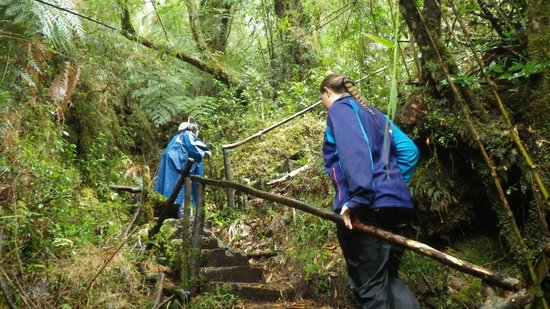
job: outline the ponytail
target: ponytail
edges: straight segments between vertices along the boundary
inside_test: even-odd
[[[333,90],[339,93],[347,92],[361,104],[370,114],[376,118],[374,113],[365,99],[359,92],[356,87],[354,81],[350,78],[346,76],[339,74],[330,74],[324,78],[320,85],[320,92],[322,93],[325,87]]]
[[[347,76],[343,76],[342,79],[342,84],[345,91],[349,93],[359,102],[360,102],[363,107],[369,111],[370,111],[368,104],[365,99],[362,95],[357,89],[353,80]]]

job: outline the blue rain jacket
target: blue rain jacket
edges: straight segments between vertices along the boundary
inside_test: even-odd
[[[169,198],[173,191],[176,185],[189,157],[195,161],[189,174],[203,176],[204,172],[202,164],[202,159],[207,151],[209,151],[208,147],[194,134],[190,131],[186,130],[179,132],[173,137],[164,151],[160,159],[160,163],[155,186],[155,191],[160,193]],[[174,202],[182,206],[185,192],[183,187]],[[194,195],[193,203],[196,199]]]
[[[395,207],[413,208],[412,201],[406,182],[412,175],[418,161],[418,150],[413,141],[409,138],[390,121],[387,147],[384,147],[384,135],[387,118],[377,108],[371,107],[372,113],[367,112],[353,97],[347,95],[337,99],[328,110],[326,131],[323,145],[324,167],[331,179],[336,192],[333,208],[335,213],[340,213],[342,207],[346,205],[355,217],[360,217],[366,208]],[[389,155],[383,155],[389,151]]]

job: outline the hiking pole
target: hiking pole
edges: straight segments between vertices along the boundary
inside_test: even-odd
[[[156,225],[150,230],[148,234],[149,242],[146,247],[146,251],[150,250],[153,245],[151,241],[152,237],[154,236],[159,232],[162,225],[167,216],[167,210],[171,207],[173,207],[175,201],[185,182],[185,178],[189,176],[190,171],[194,161],[192,158],[189,158],[186,163],[185,167],[183,171],[180,175],[180,177],[174,189],[169,198],[165,203],[163,208],[158,218]],[[188,194],[192,194],[189,191]]]

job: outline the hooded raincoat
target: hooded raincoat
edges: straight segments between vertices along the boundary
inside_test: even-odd
[[[194,134],[188,130],[184,130],[177,133],[172,139],[162,154],[155,186],[155,190],[166,197],[170,197],[179,179],[180,175],[184,169],[188,158],[192,158],[195,161],[189,174],[203,176],[204,172],[202,164],[202,159],[207,151],[209,151],[208,147]],[[185,193],[183,187],[175,200],[175,204],[182,205]],[[193,196],[193,206],[197,197]]]

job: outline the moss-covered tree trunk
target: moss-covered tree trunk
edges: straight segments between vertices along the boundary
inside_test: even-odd
[[[550,1],[544,0],[532,0],[528,2],[527,12],[528,18],[528,48],[529,60],[541,63],[546,61],[550,61]],[[548,138],[550,134],[550,69],[546,69],[543,73],[538,75],[531,79],[530,89],[532,89],[528,104],[526,117],[535,129],[541,130],[541,135]]]
[[[543,182],[547,184],[550,182],[550,159],[548,139],[550,136],[550,69],[547,68],[545,71],[532,77],[528,86],[529,97],[526,103],[528,105],[525,111],[524,118],[535,131],[536,136],[535,145],[531,145],[536,156],[535,160],[540,164],[539,168],[542,173]],[[550,1],[544,0],[532,0],[527,2],[527,9],[528,25],[527,29],[529,61],[533,61],[539,63],[550,61]],[[550,241],[546,241],[543,245],[543,253],[536,266],[536,271],[541,282],[541,289],[544,297],[550,300],[550,279],[548,274],[550,273]],[[545,239],[550,239],[547,228],[541,236]],[[546,200],[544,204],[548,209],[550,201]],[[550,216],[546,215],[547,221]]]
[[[546,226],[538,218],[544,218],[544,215],[527,215],[523,218],[514,215],[526,209],[525,204],[517,203],[511,206],[510,193],[504,194],[504,188],[512,188],[515,184],[505,181],[514,175],[506,169],[497,170],[502,166],[502,161],[494,150],[497,146],[510,153],[511,145],[506,142],[499,145],[496,141],[507,131],[503,129],[492,129],[480,123],[490,124],[496,128],[504,128],[500,116],[489,120],[486,108],[491,108],[480,103],[481,91],[472,89],[467,85],[463,85],[458,90],[451,87],[453,95],[445,106],[467,105],[474,113],[470,114],[464,107],[459,115],[465,116],[464,124],[468,124],[471,135],[462,135],[462,141],[467,145],[469,136],[477,141],[476,145],[481,151],[487,169],[481,167],[474,171],[486,179],[490,176],[494,181],[503,208],[495,209],[500,215],[500,232],[506,235],[506,239],[511,249],[515,253],[520,265],[526,269],[526,279],[530,294],[536,301],[537,305],[548,307],[541,295],[541,286],[547,274],[547,265],[544,261],[545,254],[538,250],[545,245],[543,240],[540,244],[539,239],[548,239]],[[451,84],[451,76],[460,73],[460,69],[445,46],[440,40],[436,30],[437,23],[433,21],[433,10],[426,10],[427,6],[432,5],[432,1],[424,1],[425,9],[421,12],[415,0],[401,0],[400,5],[403,16],[422,54],[425,71],[429,73],[424,75],[432,78],[437,87],[437,81],[445,79]],[[548,60],[550,2],[543,0],[529,2],[529,46],[530,60],[540,63]],[[534,78],[533,85],[525,87],[532,87],[532,97],[529,108],[533,118],[524,118],[525,123],[537,128],[544,133],[548,133],[549,75],[547,71]],[[526,175],[530,170],[521,161],[518,165]],[[487,186],[486,196],[490,199],[497,194],[491,192],[491,187]],[[446,93],[450,88],[440,88],[437,94],[449,97]],[[531,207],[528,212],[534,213],[541,208]],[[466,149],[456,150],[464,153]],[[533,264],[541,261],[537,266]],[[500,203],[494,200],[495,205]],[[455,129],[451,134],[457,133]]]
[[[282,47],[279,52],[278,63],[275,63],[276,67],[280,70],[283,76],[292,76],[293,72],[299,72],[298,78],[302,78],[302,75],[306,74],[308,69],[315,67],[317,63],[316,57],[312,51],[312,45],[308,38],[308,32],[311,22],[310,18],[304,12],[303,4],[301,0],[274,0],[274,10],[277,20]]]
[[[445,75],[440,64],[444,64],[448,74],[453,75],[457,75],[460,71],[458,65],[444,45],[440,37],[440,24],[439,20],[441,17],[438,2],[432,1],[425,1],[422,13],[418,7],[416,1],[410,0],[403,0],[399,2],[402,15],[415,39],[416,42],[422,54],[423,72],[423,77],[428,78],[433,90],[437,89],[439,82],[445,80]],[[483,107],[479,99],[469,86],[464,86],[459,88],[461,94],[472,111],[482,111]]]

